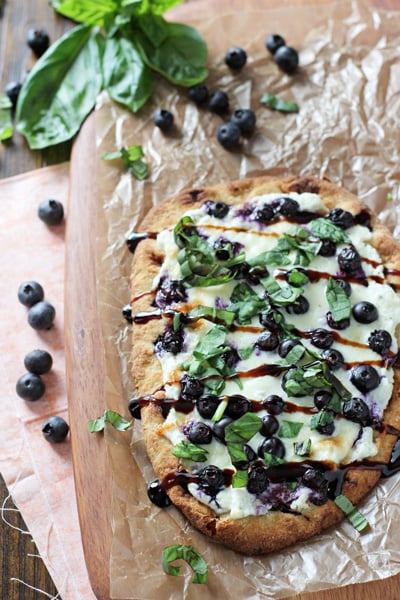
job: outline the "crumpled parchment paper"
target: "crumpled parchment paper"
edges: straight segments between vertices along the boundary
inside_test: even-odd
[[[400,112],[400,20],[397,13],[380,12],[361,3],[344,1],[333,4],[230,14],[193,23],[205,35],[210,51],[210,74],[207,84],[210,90],[223,89],[229,94],[231,109],[251,107],[257,114],[257,130],[238,153],[225,151],[214,138],[222,118],[189,102],[185,90],[180,90],[159,79],[152,101],[135,116],[111,102],[105,93],[99,99],[96,117],[100,198],[99,230],[97,241],[98,295],[107,359],[107,403],[127,416],[127,400],[135,393],[129,375],[129,328],[121,318],[121,307],[130,300],[129,276],[131,259],[124,240],[151,206],[185,187],[211,184],[266,172],[272,174],[313,174],[343,185],[374,209],[400,240],[399,218],[399,175],[400,153],[398,127]],[[140,423],[135,423],[131,449],[124,435],[109,431],[106,435],[113,476],[113,541],[110,571],[112,598],[150,600],[158,598],[181,599],[236,598],[241,599],[282,598],[298,593],[384,578],[400,571],[400,506],[397,500],[400,489],[400,477],[382,481],[360,508],[372,526],[370,532],[362,536],[347,522],[313,539],[266,557],[248,558],[225,549],[193,530],[173,507],[163,511],[149,503],[145,484],[155,478],[141,442]],[[161,565],[161,549],[172,543],[192,544],[208,562],[209,574],[207,585],[192,585],[190,569],[183,568],[180,578],[164,575]],[[135,180],[118,164],[101,161],[102,154],[133,144],[142,144],[151,174],[143,183]],[[267,34],[279,31],[300,52],[300,70],[291,77],[280,72],[263,46]],[[259,104],[264,91],[298,103],[301,110],[296,114],[282,114]],[[222,61],[226,50],[231,45],[241,45],[249,56],[243,71],[233,75]],[[152,125],[151,116],[157,106],[173,111],[176,125],[174,132],[166,135]]]

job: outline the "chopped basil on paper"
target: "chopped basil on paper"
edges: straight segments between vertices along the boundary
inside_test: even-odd
[[[282,99],[270,93],[264,93],[261,97],[260,102],[267,105],[271,109],[286,113],[295,113],[299,112],[299,105],[295,102]]]
[[[131,145],[126,148],[122,147],[119,151],[105,153],[102,158],[105,160],[113,160],[122,159],[125,166],[130,173],[139,180],[142,180],[146,178],[148,174],[148,166],[141,160],[144,156],[143,148],[139,145]]]
[[[134,420],[127,420],[118,413],[109,409],[106,409],[101,417],[97,418],[93,420],[89,421],[88,426],[89,432],[93,433],[103,431],[106,423],[110,424],[116,429],[120,431],[126,431],[133,426]]]
[[[178,576],[182,568],[181,566],[174,566],[171,563],[179,559],[183,560],[190,566],[193,571],[192,582],[197,584],[206,583],[208,571],[207,565],[204,559],[198,551],[192,545],[184,545],[174,544],[164,548],[162,554],[162,566],[165,573],[169,575]]]

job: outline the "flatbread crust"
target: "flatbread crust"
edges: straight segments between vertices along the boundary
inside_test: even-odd
[[[167,491],[173,502],[197,529],[228,547],[245,554],[252,555],[278,550],[319,533],[343,520],[344,514],[331,500],[320,506],[312,505],[300,514],[274,511],[261,516],[233,519],[216,515],[213,510],[198,501],[177,484]],[[205,200],[219,200],[231,205],[240,205],[252,196],[270,193],[310,192],[318,194],[328,210],[338,206],[355,214],[367,209],[365,205],[353,195],[328,180],[307,176],[275,177],[264,176],[208,187],[187,189],[155,206],[147,215],[137,230],[144,232],[158,232],[164,228],[173,227],[187,210],[201,206]],[[140,324],[133,324],[133,363],[132,374],[139,396],[144,396],[158,389],[162,381],[162,373],[159,360],[154,352],[154,341],[165,329],[167,320],[163,319]],[[157,476],[161,480],[179,467],[179,460],[170,453],[171,443],[157,431],[164,421],[159,407],[152,402],[141,408],[142,428],[147,451]],[[153,310],[151,296],[138,297],[142,291],[150,290],[163,260],[157,251],[154,239],[145,239],[139,244],[134,253],[132,269],[132,295],[137,298],[132,307],[134,313]],[[380,470],[348,469],[341,492],[356,505],[374,487],[381,475]],[[372,242],[388,269],[400,269],[400,248],[389,232],[368,209],[373,229]],[[390,404],[384,413],[384,422],[400,429],[400,375],[395,369],[393,394]],[[397,436],[382,432],[379,453],[373,457],[374,461],[388,463]],[[393,282],[400,281],[394,273]]]

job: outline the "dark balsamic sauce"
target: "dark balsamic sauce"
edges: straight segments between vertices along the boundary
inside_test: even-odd
[[[126,240],[127,245],[130,252],[134,253],[139,242],[145,239],[156,239],[158,233],[154,232],[131,232],[128,236]]]

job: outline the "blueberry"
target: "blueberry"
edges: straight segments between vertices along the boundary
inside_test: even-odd
[[[52,416],[45,421],[42,426],[42,433],[46,440],[52,443],[59,443],[65,440],[69,430],[69,426],[63,418],[58,416]]]
[[[295,200],[289,197],[283,197],[274,201],[273,204],[275,212],[285,217],[292,217],[296,215],[300,208],[299,203]]]
[[[332,314],[330,310],[326,315],[327,324],[333,329],[340,330],[342,330],[346,328],[350,325],[350,319],[348,318],[344,318],[338,321],[334,319]]]
[[[314,393],[314,397],[313,399],[315,407],[319,410],[320,410],[327,407],[327,406],[330,402],[332,398],[332,394],[330,391],[326,390],[318,390]]]
[[[266,313],[261,313],[259,316],[259,321],[262,326],[274,332],[278,332],[279,328],[274,317],[275,314],[279,314],[281,313],[277,310],[271,310]]]
[[[16,391],[18,395],[25,400],[35,401],[42,397],[45,391],[45,386],[40,376],[36,374],[32,373],[26,373],[19,378],[16,384]]]
[[[276,415],[281,414],[284,410],[286,405],[284,401],[279,395],[271,394],[265,398],[263,402],[263,406],[268,413],[272,415]]]
[[[172,329],[168,328],[165,332],[156,339],[155,344],[156,348],[161,350],[175,355],[179,353],[182,349],[183,345],[183,336],[181,330],[175,331]]]
[[[26,281],[21,283],[18,289],[18,299],[24,306],[31,307],[35,304],[43,300],[44,296],[44,291],[42,287],[38,282],[34,281]]]
[[[363,324],[368,324],[378,319],[378,311],[375,305],[370,302],[366,301],[362,301],[352,306],[352,314],[356,321]]]
[[[268,471],[266,467],[262,465],[254,465],[249,471],[248,477],[247,488],[248,492],[254,494],[260,494],[266,490],[269,484]]]
[[[26,355],[24,359],[24,365],[27,370],[28,371],[37,375],[41,375],[49,372],[52,366],[53,362],[52,356],[46,350],[35,349]]]
[[[271,54],[275,54],[275,53],[281,46],[285,46],[287,44],[286,43],[283,37],[278,34],[271,34],[266,38],[265,45],[267,49]]]
[[[154,304],[162,308],[163,308],[174,303],[185,302],[187,299],[187,291],[182,282],[183,281],[166,278],[163,278],[160,282],[156,292]]]
[[[323,239],[325,240],[321,240],[321,246],[318,252],[318,254],[324,257],[330,257],[335,256],[337,248],[337,244],[333,241],[328,239]]]
[[[129,400],[128,405],[128,409],[131,415],[134,419],[141,420],[141,409],[140,398],[136,397],[134,397]]]
[[[208,105],[211,111],[219,114],[223,113],[227,111],[229,107],[229,99],[226,93],[221,90],[219,90],[211,94],[209,98]]]
[[[199,413],[202,417],[207,419],[211,419],[215,412],[220,402],[220,400],[218,396],[211,394],[204,394],[196,399],[196,406]]]
[[[231,122],[238,126],[242,134],[247,135],[252,135],[254,131],[256,122],[256,117],[254,112],[250,109],[237,109],[233,114],[231,118]]]
[[[40,57],[48,49],[50,42],[49,36],[47,32],[43,29],[37,29],[33,28],[28,31],[27,38],[27,44],[32,50],[37,57]]]
[[[213,423],[212,427],[213,433],[216,437],[222,441],[225,441],[225,428],[233,422],[233,418],[226,415],[222,417],[219,421]]]
[[[235,367],[241,358],[238,352],[235,348],[232,347],[228,350],[227,350],[220,355],[220,357],[224,362],[227,367],[231,369]]]
[[[325,349],[330,347],[334,343],[334,338],[333,334],[329,331],[325,329],[321,328],[316,329],[309,332],[309,337],[312,344],[317,347],[321,349]]]
[[[266,351],[273,351],[278,347],[279,343],[279,338],[277,334],[268,330],[266,330],[256,339],[255,346],[261,350]]]
[[[280,344],[278,350],[278,354],[283,358],[285,358],[293,348],[297,345],[301,344],[301,342],[297,339],[291,338],[290,338],[283,340]]]
[[[335,429],[335,425],[333,421],[322,425],[317,425],[316,429],[321,435],[325,435],[328,436],[332,435]]]
[[[196,421],[191,425],[190,430],[188,434],[188,440],[194,444],[210,444],[212,440],[213,436],[211,428],[205,423],[201,421]]]
[[[355,248],[351,246],[345,248],[338,254],[338,263],[341,270],[350,275],[354,274],[358,270],[361,268],[361,258],[359,254]]]
[[[258,222],[265,223],[269,223],[275,216],[274,211],[270,204],[265,203],[261,206],[256,207],[252,213],[252,219]]]
[[[134,253],[139,242],[149,237],[149,234],[145,232],[136,232],[134,231],[130,233],[126,239],[126,241],[128,248],[131,253]]]
[[[269,272],[266,266],[264,265],[256,265],[251,267],[250,267],[246,276],[246,280],[250,283],[254,285],[255,285],[259,284],[261,279],[268,276]]]
[[[344,403],[342,408],[344,416],[351,421],[359,423],[363,426],[367,426],[370,422],[370,413],[368,405],[360,398],[354,397]]]
[[[307,313],[310,307],[309,303],[305,296],[301,295],[300,295],[294,302],[286,307],[286,311],[290,314],[294,314],[299,315]]]
[[[269,437],[264,440],[260,445],[258,449],[258,454],[260,458],[263,458],[266,453],[282,459],[285,455],[285,446],[279,438],[275,437]]]
[[[267,415],[262,418],[262,424],[261,428],[259,432],[263,437],[269,438],[273,436],[278,431],[280,426],[278,421],[275,416]]]
[[[321,354],[322,358],[326,361],[330,370],[335,370],[344,366],[344,358],[342,354],[338,350],[334,349],[325,349]]]
[[[382,330],[373,330],[368,339],[368,343],[371,349],[379,354],[383,355],[388,352],[392,343],[392,339],[391,335],[388,331],[380,329]]]
[[[308,468],[302,476],[301,481],[302,484],[314,490],[327,490],[328,484],[327,480],[322,472],[316,469],[312,468]]]
[[[292,74],[296,71],[299,64],[299,57],[297,51],[293,48],[285,45],[281,45],[276,51],[273,56],[275,62],[279,68],[283,71],[288,74]]]
[[[374,389],[379,386],[380,380],[379,375],[376,369],[370,365],[366,364],[362,364],[356,366],[351,369],[350,380],[357,389],[364,393],[366,393]]]
[[[237,47],[232,47],[228,49],[225,55],[225,62],[228,67],[232,69],[240,69],[246,64],[247,60],[247,55],[245,51],[241,48]]]
[[[208,101],[209,97],[209,92],[207,87],[203,84],[198,84],[189,88],[188,95],[189,99],[196,103],[198,105],[204,104]]]
[[[207,214],[216,218],[223,219],[228,213],[230,208],[229,205],[221,201],[212,201],[208,200],[205,204]]]
[[[173,114],[169,111],[165,109],[157,109],[153,115],[153,122],[156,127],[165,132],[171,130],[173,126],[174,122],[174,118]]]
[[[241,134],[239,127],[233,123],[229,122],[221,124],[217,131],[217,139],[220,144],[226,149],[233,149],[239,147]]]
[[[131,304],[128,304],[124,306],[122,310],[122,314],[126,321],[130,324],[132,324],[133,323],[132,308]]]
[[[5,93],[9,99],[12,104],[13,108],[16,106],[19,94],[22,87],[22,83],[13,81],[9,83],[8,83],[5,89]]]
[[[165,508],[171,505],[172,503],[169,497],[165,491],[162,487],[159,479],[155,479],[148,484],[147,489],[147,494],[151,502],[160,508]]]
[[[328,213],[327,218],[334,224],[342,229],[348,229],[354,225],[354,218],[352,214],[348,211],[344,210],[340,208],[334,208]]]
[[[54,226],[59,225],[63,221],[64,215],[64,211],[62,203],[60,201],[53,199],[48,199],[41,202],[38,207],[38,216],[46,225],[50,226]]]
[[[29,309],[28,314],[28,322],[31,327],[36,330],[46,330],[50,329],[53,325],[54,320],[55,316],[55,308],[49,303],[45,301],[41,301],[36,303]]]
[[[232,243],[227,239],[223,237],[218,237],[213,244],[213,248],[215,252],[215,256],[218,260],[223,261],[229,260],[232,256],[233,252]]]
[[[214,465],[209,465],[199,470],[197,474],[197,482],[199,487],[211,496],[215,496],[225,485],[225,477],[223,471]]]
[[[181,396],[187,399],[190,398],[197,398],[201,396],[203,392],[204,386],[200,379],[189,375],[184,375],[181,381]]]
[[[236,394],[229,397],[229,401],[224,414],[235,419],[239,418],[251,410],[251,404],[249,400],[245,397],[239,394]]]

